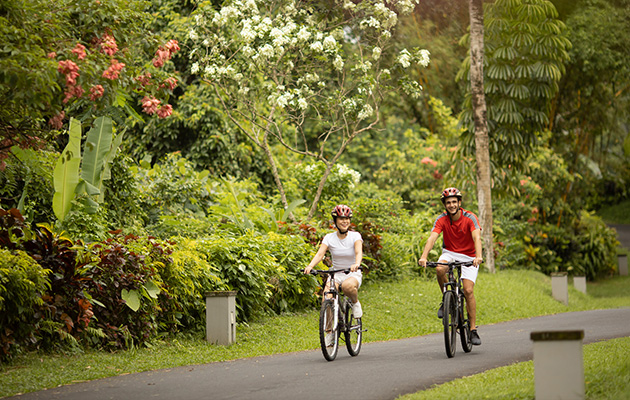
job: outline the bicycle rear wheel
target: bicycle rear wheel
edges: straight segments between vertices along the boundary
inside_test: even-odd
[[[459,311],[459,320],[460,318],[459,330],[460,338],[463,350],[467,353],[472,350],[471,331],[470,322],[466,307],[466,302],[464,294],[460,294]]]
[[[344,331],[345,340],[346,346],[348,351],[351,356],[355,356],[359,354],[361,348],[362,340],[362,322],[361,318],[354,318],[352,311],[352,307],[350,302],[346,300],[345,305],[345,319],[346,325]]]
[[[319,326],[320,344],[325,359],[332,362],[336,357],[338,351],[339,339],[339,334],[338,323],[335,322],[334,305],[334,301],[331,299],[327,299],[322,304],[320,312]]]
[[[443,305],[443,318],[444,334],[446,354],[450,358],[454,357],[456,350],[456,334],[458,325],[457,320],[457,308],[455,294],[451,291],[444,292]]]

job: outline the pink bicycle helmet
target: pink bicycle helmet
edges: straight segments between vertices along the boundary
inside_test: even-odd
[[[456,197],[460,200],[462,200],[462,196],[461,192],[455,187],[451,187],[446,189],[441,193],[441,200],[443,204],[447,198],[450,197]]]
[[[338,217],[344,217],[351,218],[353,214],[352,210],[348,206],[341,204],[336,206],[335,206],[331,213],[331,214],[333,218],[334,219]]]

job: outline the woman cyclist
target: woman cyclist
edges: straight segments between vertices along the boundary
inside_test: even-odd
[[[351,272],[347,274],[343,273],[334,274],[335,283],[337,287],[341,286],[342,292],[353,302],[352,311],[355,318],[362,318],[362,310],[361,305],[358,299],[358,290],[362,282],[362,273],[359,269],[362,259],[362,246],[363,240],[360,233],[349,230],[352,216],[352,210],[346,205],[341,204],[334,207],[331,213],[337,231],[327,234],[324,238],[317,252],[310,263],[304,270],[304,274],[309,274],[314,267],[321,262],[328,250],[330,251],[332,259],[332,265],[331,270],[340,270],[349,268]],[[331,283],[327,282],[327,287]]]

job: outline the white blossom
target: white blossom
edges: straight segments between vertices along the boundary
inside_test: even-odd
[[[196,40],[198,39],[198,35],[194,29],[191,29],[189,32],[189,38],[192,40]]]
[[[380,47],[374,47],[372,53],[372,57],[374,60],[378,60],[380,58],[381,54],[382,51]]]
[[[258,10],[257,5],[255,0],[246,0],[245,3],[245,7],[249,10],[254,12],[258,12]]]
[[[351,1],[347,0],[344,3],[343,8],[347,10],[353,10],[356,6],[356,4]]]
[[[311,34],[306,27],[302,27],[298,33],[297,34],[297,38],[302,42],[307,40],[310,38]]]
[[[323,51],[323,47],[321,42],[320,41],[316,41],[310,45],[310,49],[314,51],[319,52]]]
[[[401,0],[397,2],[396,6],[400,13],[403,14],[408,14],[412,12],[417,4],[419,3],[419,0]]]
[[[281,47],[286,44],[289,40],[285,35],[283,31],[277,28],[272,28],[270,32],[270,35],[273,39],[273,43],[275,47]]]
[[[424,67],[428,66],[430,62],[430,53],[427,49],[423,49],[419,51],[418,50],[417,56],[418,60],[418,64]]]
[[[334,66],[336,70],[340,71],[343,70],[344,62],[341,56],[337,55],[334,61],[333,62],[333,66]]]
[[[191,67],[191,73],[194,74],[198,72],[199,70],[199,63],[195,62],[194,62]]]
[[[266,44],[260,48],[259,49],[259,53],[262,57],[266,58],[270,58],[274,56],[274,49],[271,45],[267,44]]]
[[[375,18],[371,16],[365,20],[361,21],[361,27],[365,28],[366,26],[369,27],[377,29],[380,27],[380,22]]]
[[[242,48],[242,53],[246,56],[250,57],[251,56],[255,53],[255,50],[251,47],[247,45]]]
[[[357,119],[362,120],[369,118],[373,113],[373,109],[369,104],[365,104],[362,110],[358,113],[357,118]]]
[[[243,22],[243,27],[240,33],[246,43],[250,43],[256,39],[257,34],[252,28],[251,23],[248,19]]]
[[[399,55],[396,60],[396,62],[400,64],[403,68],[408,68],[410,65],[411,60],[411,56],[407,49],[404,49],[400,51]]]
[[[323,42],[323,47],[327,50],[331,51],[336,49],[337,42],[333,36],[330,35],[326,37]]]
[[[308,105],[307,101],[303,98],[299,98],[298,101],[298,106],[301,110],[305,110],[308,106]]]

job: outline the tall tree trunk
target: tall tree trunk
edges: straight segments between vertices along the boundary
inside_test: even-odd
[[[487,111],[484,90],[483,68],[484,60],[484,42],[483,9],[482,0],[470,0],[469,6],[470,20],[470,51],[471,65],[470,72],[476,152],[477,176],[477,189],[480,221],[482,226],[482,233],[485,263],[490,272],[495,273],[495,265],[493,241],[493,227],[491,189],[491,175],[489,151],[489,143],[487,119]]]

